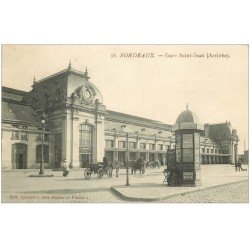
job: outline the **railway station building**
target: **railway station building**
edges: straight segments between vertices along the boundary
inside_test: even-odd
[[[150,162],[159,161],[161,165],[166,165],[167,150],[174,147],[175,138],[172,132],[172,125],[157,121],[136,116],[113,111],[106,108],[101,92],[90,80],[87,70],[83,72],[73,69],[70,64],[66,69],[38,81],[34,79],[31,90],[27,92],[2,86],[2,169],[11,169],[39,168],[41,160],[41,148],[43,143],[44,167],[49,168],[59,168],[62,160],[66,159],[72,168],[84,167],[88,163],[101,162],[105,154],[110,161],[120,160],[126,164],[126,160],[135,160],[140,157]],[[237,150],[238,139],[237,132],[229,122],[219,124],[204,124],[205,129],[200,140],[200,155],[202,164],[234,164],[237,157]],[[176,118],[185,122],[197,122],[197,116],[187,108]],[[45,115],[45,124],[41,123],[41,115]]]

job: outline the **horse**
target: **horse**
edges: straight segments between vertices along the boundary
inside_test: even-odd
[[[112,161],[110,164],[110,165],[112,169],[111,174],[111,178],[112,176],[112,172],[114,168],[116,171],[116,177],[118,177],[119,171],[120,168],[124,166],[124,164],[122,162],[118,161]]]
[[[144,174],[145,172],[145,162],[138,159],[137,161],[132,161],[131,164],[131,172],[132,174],[136,173],[137,170],[141,171],[140,172],[140,174]]]
[[[145,163],[145,167],[148,168],[150,167],[151,169],[153,167],[153,163],[148,161]]]

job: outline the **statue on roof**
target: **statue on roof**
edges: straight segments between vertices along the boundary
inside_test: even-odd
[[[86,78],[87,82],[90,78],[88,75],[88,70],[86,65],[86,69],[84,75],[84,77]]]

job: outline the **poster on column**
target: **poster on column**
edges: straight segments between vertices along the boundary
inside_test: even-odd
[[[193,148],[193,134],[183,134],[183,148]]]

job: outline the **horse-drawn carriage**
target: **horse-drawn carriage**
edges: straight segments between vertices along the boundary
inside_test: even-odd
[[[102,162],[94,164],[88,164],[87,167],[84,172],[84,176],[88,181],[91,177],[91,176],[93,173],[97,174],[97,178],[100,179],[105,175],[107,175],[107,177],[112,178],[112,175],[114,168],[116,172],[116,177],[118,177],[119,171],[120,168],[123,167],[123,163],[118,161],[113,161],[111,162]]]
[[[137,170],[141,171],[140,172],[140,174],[144,174],[145,172],[145,161],[141,158],[140,158],[136,161],[134,161],[130,162],[131,169],[131,173],[133,174],[136,173]]]
[[[92,174],[95,173],[97,174],[97,178],[100,179],[106,174],[109,178],[112,177],[112,168],[108,163],[107,165],[102,162],[100,163],[92,164],[88,164],[88,165],[84,172],[84,177],[88,180],[90,179]]]

